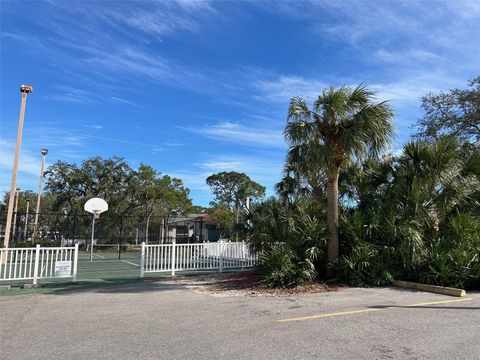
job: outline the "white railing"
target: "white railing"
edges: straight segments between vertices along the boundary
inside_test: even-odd
[[[140,269],[142,278],[145,273],[170,272],[174,276],[176,271],[208,270],[219,270],[220,272],[226,269],[254,267],[257,262],[257,256],[249,252],[248,245],[244,242],[225,242],[211,243],[189,244],[177,244],[174,242],[170,244],[157,245],[159,244],[148,245],[142,242],[141,262]]]
[[[40,247],[40,245],[30,248],[0,248],[0,281],[17,280],[33,280],[33,285],[37,284],[38,279],[51,278],[61,278],[72,277],[75,282],[77,275],[78,251],[78,243],[73,247]]]

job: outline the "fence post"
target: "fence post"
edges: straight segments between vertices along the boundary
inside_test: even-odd
[[[37,244],[36,246],[35,257],[34,270],[33,285],[37,285],[38,275],[39,260],[40,254],[40,244]]]
[[[78,250],[79,244],[77,243],[75,244],[74,255],[73,273],[73,282],[76,282],[77,280],[77,273],[78,255]]]
[[[241,261],[242,269],[244,268],[245,264],[245,248],[246,244],[245,241],[242,241],[242,256],[241,254],[242,258]]]
[[[176,240],[174,237],[172,240],[172,252],[171,269],[172,267],[171,275],[174,276],[175,276],[175,272],[176,256]]]
[[[219,253],[219,272],[223,272],[223,241],[220,240]]]
[[[142,242],[141,247],[141,254],[140,271],[140,278],[143,278],[144,276],[145,258],[145,242]]]

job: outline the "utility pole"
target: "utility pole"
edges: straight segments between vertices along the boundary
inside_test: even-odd
[[[15,242],[16,245],[17,235],[17,230],[16,226],[18,214],[18,206],[20,190],[21,190],[20,187],[18,187],[14,190],[16,190],[16,194],[14,211],[13,230],[13,239]]]
[[[9,246],[11,225],[15,191],[19,160],[23,129],[25,109],[26,104],[27,94],[32,92],[32,86],[28,85],[21,85],[20,89],[21,95],[21,103],[18,127],[14,160],[11,180],[9,198],[7,214],[4,242],[4,248],[8,248]],[[0,261],[2,264],[6,262],[6,257],[2,257]],[[6,254],[6,251],[1,253]]]
[[[39,189],[37,197],[34,225],[34,229],[32,237],[32,242],[36,237],[36,236],[38,228],[38,222],[40,211],[41,193],[42,195],[43,183],[44,173],[45,159],[48,152],[48,149],[41,149],[42,159],[40,176]]]

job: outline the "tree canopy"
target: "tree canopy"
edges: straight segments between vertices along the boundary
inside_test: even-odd
[[[447,92],[441,92],[437,94],[430,93],[422,98],[422,107],[425,112],[423,118],[418,121],[416,125],[418,131],[416,135],[419,139],[433,140],[437,140],[445,135],[454,136],[466,141],[473,143],[476,147],[480,147],[480,75],[469,81],[467,89],[453,89]]]
[[[239,219],[239,213],[240,209],[245,208],[247,197],[254,199],[261,199],[265,194],[265,187],[254,181],[246,174],[232,171],[233,172],[222,172],[209,176],[206,180],[207,184],[211,189],[216,198],[218,204],[229,209],[234,209],[237,215],[237,224]]]

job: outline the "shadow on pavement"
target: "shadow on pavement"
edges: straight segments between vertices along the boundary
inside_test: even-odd
[[[10,289],[2,292],[1,296],[32,295],[38,294],[55,295],[71,295],[77,293],[91,292],[96,293],[140,293],[177,290],[187,288],[182,284],[176,284],[172,281],[161,281],[166,278],[150,278],[142,279],[129,277],[125,278],[116,278],[107,278],[87,280],[80,280],[76,283],[72,284],[66,283],[45,283],[36,288],[22,288],[20,284],[15,285]]]

